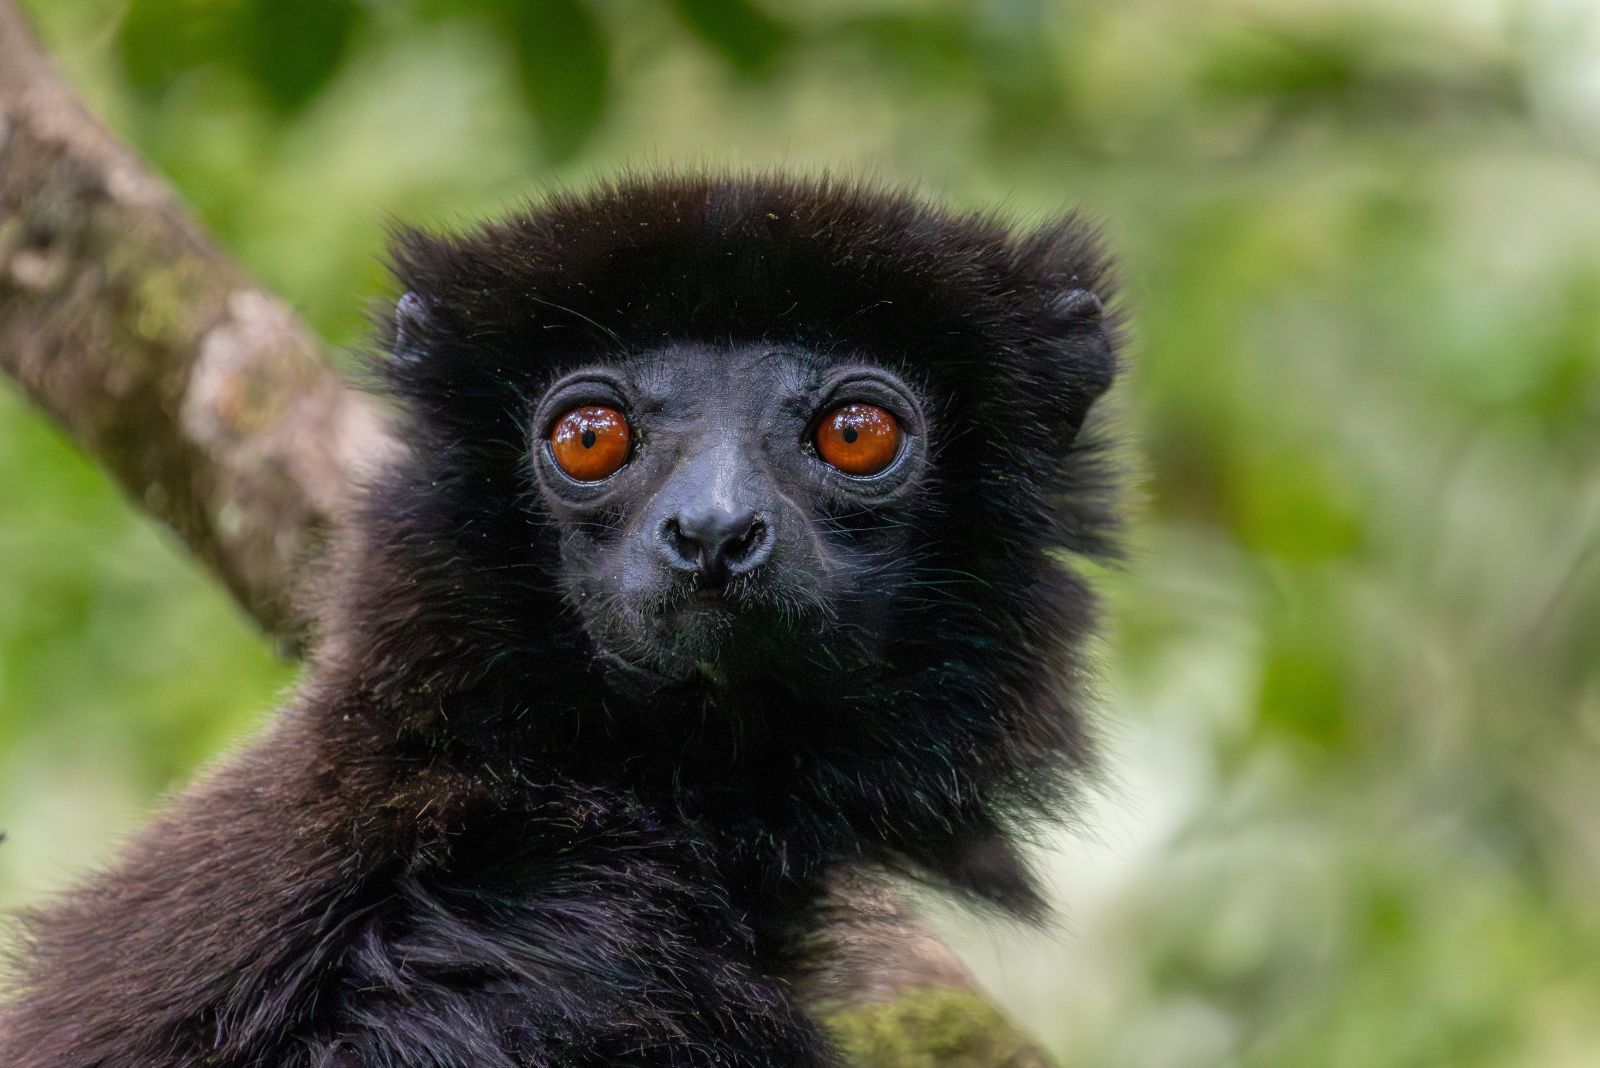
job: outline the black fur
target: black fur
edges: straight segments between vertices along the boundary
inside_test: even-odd
[[[152,1068],[156,1066],[798,1066],[834,1064],[828,1044],[792,1002],[786,982],[816,921],[824,878],[836,865],[883,865],[1031,915],[1039,901],[1010,844],[1034,819],[1058,814],[1092,754],[1079,708],[1093,601],[1061,554],[1109,554],[1114,530],[1103,452],[1077,431],[1116,370],[1107,271],[1092,235],[1074,218],[1022,235],[989,218],[945,212],[910,196],[835,182],[716,176],[633,179],[548,201],[460,237],[400,233],[394,260],[407,294],[382,341],[407,452],[368,490],[341,546],[309,679],[266,735],[173,803],[112,868],[25,919],[19,977],[0,1023],[0,1050],[12,1068]],[[530,408],[559,374],[592,360],[691,348],[698,360],[754,343],[876,363],[914,384],[928,409],[928,471],[908,498],[826,531],[841,556],[880,536],[901,549],[854,578],[880,606],[870,660],[842,666],[819,687],[765,675],[760,655],[723,675],[666,675],[600,658],[572,598],[562,527],[529,477]]]

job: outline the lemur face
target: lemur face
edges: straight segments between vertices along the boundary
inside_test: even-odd
[[[1078,431],[1116,372],[1115,323],[1103,313],[1111,279],[1092,234],[1071,216],[1026,232],[870,187],[776,179],[671,178],[601,187],[586,197],[562,196],[464,236],[405,231],[396,238],[396,275],[406,289],[383,336],[382,380],[408,416],[415,463],[391,496],[400,514],[380,519],[431,603],[388,607],[397,620],[436,620],[476,681],[515,663],[531,673],[558,652],[614,683],[612,710],[662,707],[660,684],[685,684],[691,707],[755,708],[767,687],[801,699],[770,703],[788,716],[813,695],[840,715],[886,731],[890,704],[910,718],[935,705],[987,728],[1020,704],[1060,705],[1077,684],[1070,639],[1091,627],[1093,597],[1059,557],[1110,551],[1115,525],[1097,448]]]
[[[930,508],[928,420],[917,389],[891,370],[865,360],[822,356],[790,345],[681,343],[632,358],[590,364],[567,373],[539,398],[528,420],[529,464],[561,541],[563,593],[606,659],[668,678],[769,675],[821,684],[831,672],[869,667],[891,636],[894,605],[916,582],[911,517]]]

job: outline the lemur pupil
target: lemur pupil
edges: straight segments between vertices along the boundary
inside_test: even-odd
[[[859,436],[858,431],[854,426],[848,426],[842,429],[841,435],[844,441],[848,444],[853,444]]]
[[[585,448],[589,448],[593,447],[597,439],[594,430],[590,429],[586,429],[582,432],[581,441]]]

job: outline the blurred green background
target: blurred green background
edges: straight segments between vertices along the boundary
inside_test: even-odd
[[[940,916],[1003,1004],[1073,1066],[1596,1066],[1600,1053],[1600,6],[1585,0],[1127,0],[1116,2],[561,0],[531,4],[390,0],[34,0],[40,33],[94,109],[169,176],[231,249],[338,347],[359,340],[366,303],[385,286],[379,259],[385,215],[449,225],[627,164],[777,165],[909,179],[959,204],[1000,205],[1026,219],[1079,203],[1101,218],[1123,260],[1135,362],[1118,401],[1145,472],[1131,567],[1099,576],[1114,610],[1104,689],[1111,774],[1083,823],[1047,860],[1062,919],[1048,936]],[[155,797],[258,724],[295,678],[233,605],[8,386],[0,386],[0,829],[0,906],[34,898],[109,851]]]

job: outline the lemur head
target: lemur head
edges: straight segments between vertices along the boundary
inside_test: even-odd
[[[633,180],[555,199],[458,238],[402,232],[396,267],[406,289],[396,313],[388,382],[416,414],[413,446],[439,492],[462,492],[450,540],[464,569],[475,565],[471,521],[497,526],[481,570],[495,618],[510,622],[553,586],[602,661],[671,678],[753,671],[826,687],[893,664],[906,647],[966,640],[965,656],[1005,657],[1007,648],[1035,649],[1060,628],[1058,548],[1097,552],[1108,526],[1077,429],[1115,372],[1114,340],[1103,313],[1107,271],[1086,228],[1071,219],[1019,235],[986,218],[942,212],[906,195],[834,183],[723,176]]]
[[[403,231],[395,242],[396,272],[405,289],[384,340],[386,384],[409,412],[410,457],[379,501],[389,537],[411,554],[413,610],[392,613],[397,625],[452,626],[464,660],[485,665],[547,655],[555,632],[630,693],[683,684],[842,699],[939,694],[994,710],[1042,690],[1073,690],[1073,641],[1088,625],[1088,595],[1062,554],[1105,552],[1112,526],[1096,447],[1079,434],[1086,415],[1116,373],[1115,332],[1103,309],[1110,279],[1091,231],[1073,218],[1019,233],[990,218],[942,211],[910,195],[831,181],[744,177],[639,178],[551,199],[460,236]]]

